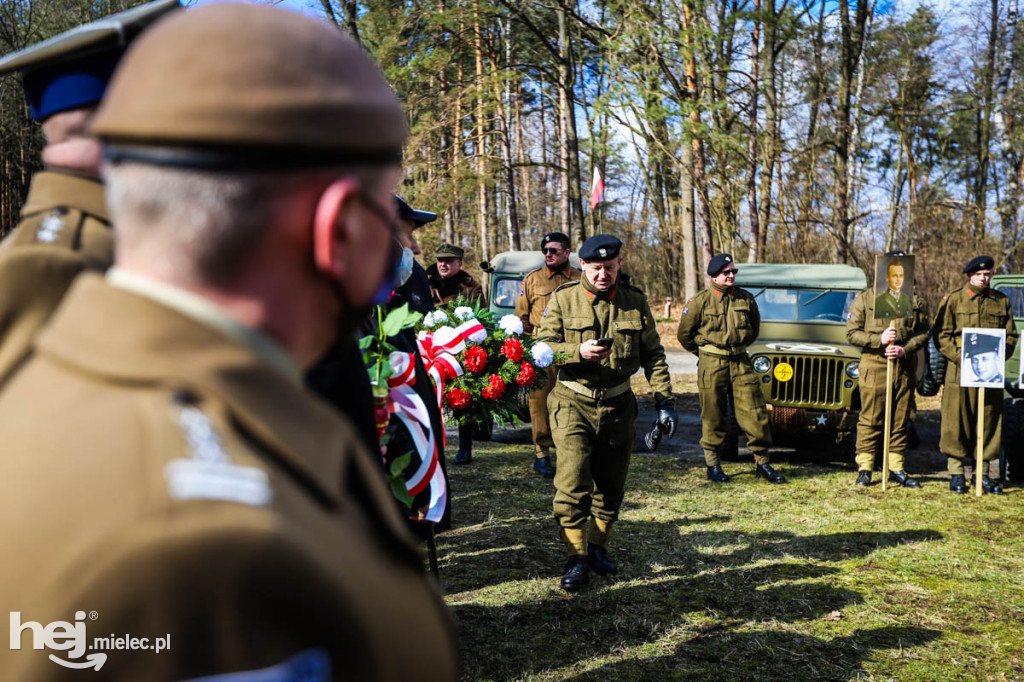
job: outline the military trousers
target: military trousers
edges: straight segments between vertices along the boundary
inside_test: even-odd
[[[634,394],[630,391],[605,399],[595,399],[575,392],[558,382],[548,398],[553,440],[558,453],[558,466],[554,482],[556,490],[553,506],[554,515],[562,528],[585,529],[591,516],[605,523],[616,521],[624,496],[624,489],[634,440],[637,405]]]
[[[866,353],[861,356],[860,365],[859,386],[861,406],[857,429],[856,448],[856,460],[859,470],[872,470],[877,457],[881,456],[884,446],[886,381],[887,375],[887,360],[882,356]],[[907,445],[907,435],[912,393],[914,385],[913,367],[908,358],[893,361],[889,471],[904,471],[904,456]]]
[[[964,474],[963,459],[974,458],[977,440],[978,395],[981,388],[960,388],[960,366],[949,362],[941,397],[941,414],[940,451],[947,456],[947,466],[950,474]],[[985,389],[983,425],[984,442],[982,460],[986,461],[998,459],[1001,443],[1001,433],[1003,410],[1003,391],[999,389]]]
[[[557,368],[553,365],[544,370],[545,383],[544,387],[530,392],[528,398],[528,403],[531,420],[531,428],[536,457],[542,457],[547,455],[550,448],[554,446],[549,419],[547,400],[554,387],[557,380]]]
[[[769,450],[772,444],[768,414],[759,379],[747,354],[726,357],[700,352],[698,366],[698,393],[700,398],[703,427],[701,442],[707,466],[714,466],[720,463],[720,451],[726,437],[728,414],[728,395],[732,392],[735,415],[738,425],[747,437],[747,444],[757,462],[764,465],[770,462]]]

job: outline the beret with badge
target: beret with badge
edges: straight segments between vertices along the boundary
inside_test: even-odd
[[[551,232],[546,234],[545,234],[540,243],[540,248],[542,249],[549,243],[553,242],[564,245],[568,248],[570,244],[570,239],[565,233],[559,232]]]
[[[707,274],[713,277],[720,273],[726,266],[734,261],[733,257],[727,253],[721,253],[716,255],[709,261],[707,269]]]
[[[603,234],[599,234],[591,237],[586,240],[581,247],[578,253],[579,259],[587,261],[604,261],[611,260],[619,256],[622,245],[622,241],[611,235]]]
[[[216,170],[270,170],[339,166],[399,164],[408,129],[399,101],[368,54],[356,41],[324,22],[283,8],[241,3],[213,3],[171,16],[139,38],[116,72],[91,128],[108,146],[107,156],[115,162],[121,160]]]
[[[971,274],[980,270],[991,270],[994,266],[994,259],[990,256],[977,256],[967,263],[967,264],[962,271],[965,274]]]

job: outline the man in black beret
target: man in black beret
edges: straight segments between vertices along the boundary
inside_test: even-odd
[[[758,338],[760,318],[757,303],[749,292],[734,286],[737,269],[731,254],[721,253],[710,259],[707,270],[712,286],[700,292],[685,304],[676,336],[685,349],[698,355],[698,389],[702,410],[703,432],[701,444],[704,449],[708,480],[726,483],[729,479],[720,466],[720,450],[726,435],[730,392],[732,396],[734,414],[739,426],[746,434],[748,445],[755,458],[755,475],[772,483],[782,483],[786,479],[771,466],[769,450],[772,442],[766,405],[759,381],[745,349]]]
[[[956,493],[967,493],[964,464],[973,456],[985,468],[991,460],[997,460],[1001,444],[1003,395],[1001,391],[986,391],[984,408],[983,431],[984,445],[982,453],[975,453],[977,439],[978,389],[961,387],[961,354],[962,330],[967,327],[1006,329],[1006,355],[1012,355],[1018,339],[1010,302],[1006,295],[989,286],[993,274],[994,260],[991,256],[977,256],[969,261],[962,270],[968,279],[965,285],[950,292],[942,298],[932,330],[932,335],[939,350],[949,361],[942,393],[940,451],[946,455],[950,478],[950,490]],[[982,487],[985,492],[997,494],[1002,492],[1002,487],[983,472]]]
[[[640,290],[619,281],[621,240],[603,233],[586,240],[579,253],[584,274],[579,281],[563,284],[552,294],[537,337],[566,358],[558,369],[556,384],[546,402],[552,422],[552,436],[559,458],[555,482],[554,510],[569,557],[560,585],[567,591],[579,590],[588,582],[590,569],[606,575],[618,572],[607,551],[607,542],[624,497],[624,487],[634,438],[637,409],[629,378],[642,366],[653,390],[660,423],[671,438],[678,423],[665,353],[646,297]]]
[[[579,280],[582,272],[569,264],[570,238],[562,232],[550,232],[541,239],[541,250],[544,256],[545,266],[532,271],[524,277],[515,306],[515,313],[522,321],[525,333],[535,335],[539,330],[548,301],[555,290],[565,283]],[[547,408],[547,398],[554,386],[556,379],[556,369],[552,366],[545,370],[546,382],[543,388],[529,392],[528,402],[531,418],[531,428],[535,451],[533,466],[534,471],[545,478],[554,478],[555,470],[549,451],[554,447]]]

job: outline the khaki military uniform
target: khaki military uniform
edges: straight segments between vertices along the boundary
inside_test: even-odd
[[[33,338],[60,302],[74,278],[85,270],[103,271],[112,264],[114,239],[106,209],[103,184],[97,180],[66,172],[51,170],[37,173],[33,178],[19,225],[0,245],[0,382],[27,357]]]
[[[539,331],[548,302],[553,292],[560,286],[568,282],[579,281],[582,271],[572,267],[566,262],[563,268],[553,271],[544,266],[525,275],[516,303],[515,313],[522,321],[525,333],[535,336]],[[545,374],[546,380],[543,388],[531,391],[528,398],[532,433],[536,457],[548,456],[548,450],[554,445],[551,433],[547,408],[547,399],[556,382],[557,369],[553,366],[546,369]]]
[[[941,403],[942,416],[940,442],[940,451],[946,455],[950,474],[964,474],[963,459],[974,455],[977,435],[978,388],[960,388],[962,329],[970,327],[1006,329],[1006,358],[1014,352],[1018,336],[1009,299],[996,289],[988,288],[981,290],[968,284],[942,297],[932,331],[938,349],[950,362],[946,372]],[[984,437],[983,461],[996,459],[1000,450],[1003,403],[1002,390],[986,390],[983,421]]]
[[[739,426],[747,436],[747,444],[758,464],[770,464],[769,448],[772,444],[768,415],[758,376],[753,369],[745,348],[758,338],[760,320],[758,307],[752,295],[740,288],[722,289],[713,286],[700,292],[686,303],[677,332],[677,338],[685,349],[698,355],[698,393],[700,398],[703,429],[701,442],[707,466],[717,466],[720,461],[720,450],[726,436],[729,394],[731,389],[735,415]]]
[[[880,341],[881,333],[891,325],[896,329],[895,344],[904,346],[905,356],[893,361],[890,450],[889,471],[903,471],[912,396],[916,382],[916,355],[927,342],[929,330],[926,310],[921,299],[916,296],[911,318],[875,319],[876,299],[870,289],[854,297],[846,327],[847,340],[853,345],[862,347],[858,379],[861,403],[857,434],[856,459],[860,471],[870,471],[874,469],[875,455],[883,450],[884,435],[887,362],[884,345]]]
[[[430,265],[427,269],[427,274],[434,305],[440,306],[462,296],[472,302],[477,301],[476,305],[483,306],[487,305],[486,297],[483,292],[481,284],[474,279],[467,271],[461,270],[450,278],[442,278],[439,274],[436,263]]]
[[[565,353],[566,359],[559,369],[557,383],[547,399],[553,438],[559,459],[555,480],[554,514],[563,531],[563,537],[570,554],[587,554],[587,543],[604,546],[611,524],[617,519],[624,495],[624,487],[633,444],[637,407],[629,378],[642,366],[658,403],[673,397],[666,357],[647,300],[642,291],[620,283],[609,292],[597,293],[585,279],[560,286],[552,295],[537,338],[549,344],[556,353]],[[579,347],[584,341],[608,337],[613,339],[611,356],[599,362],[582,360]]]
[[[110,650],[97,679],[168,681],[269,667],[307,649],[321,649],[329,658],[334,680],[457,679],[449,620],[438,594],[426,575],[372,455],[360,443],[349,421],[307,392],[289,358],[269,340],[209,311],[211,304],[179,292],[193,309],[166,296],[143,295],[90,274],[80,277],[37,341],[33,357],[0,392],[0,543],[18,556],[0,567],[0,602],[26,622],[74,621],[77,610],[89,637],[170,638],[168,650]],[[10,680],[77,679],[86,674],[51,662],[48,653],[72,661],[71,652],[32,649],[32,630],[23,631],[21,650],[0,647],[0,668]]]

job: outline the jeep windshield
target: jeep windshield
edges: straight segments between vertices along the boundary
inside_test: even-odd
[[[762,321],[794,321],[845,322],[856,292],[852,291],[832,290],[761,288],[753,287],[747,290],[755,296]]]

